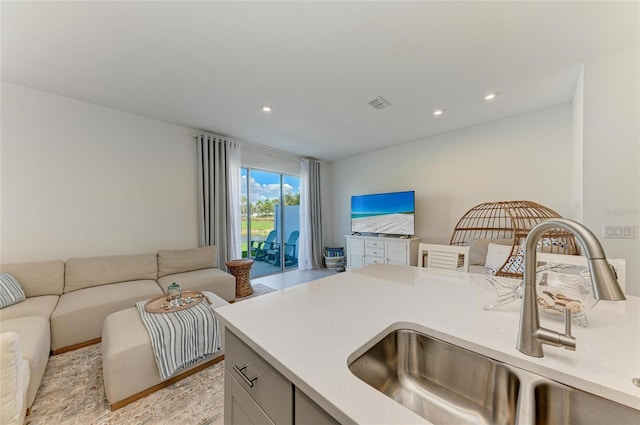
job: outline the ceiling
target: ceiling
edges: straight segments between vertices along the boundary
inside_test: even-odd
[[[572,99],[581,63],[589,58],[639,44],[639,2],[617,2],[257,2],[1,2],[2,80],[196,129],[223,134],[273,148],[329,161],[565,103]],[[380,95],[392,105],[377,111],[367,103]],[[491,90],[499,95],[489,103],[483,97]],[[271,105],[272,113],[262,113],[261,105]],[[433,117],[434,109],[443,108],[441,117]]]

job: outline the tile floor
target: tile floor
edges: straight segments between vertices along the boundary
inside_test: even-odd
[[[298,270],[294,270],[251,279],[252,284],[260,283],[268,286],[274,289],[278,290],[294,286],[311,281],[338,273],[334,270],[330,270],[325,268],[320,269],[302,271]]]
[[[251,279],[252,284],[260,283],[268,286],[274,289],[278,290],[294,286],[311,281],[335,274],[337,271],[324,268],[322,269],[308,270],[306,271],[294,270]],[[218,420],[209,425],[224,425],[224,418],[219,418]]]

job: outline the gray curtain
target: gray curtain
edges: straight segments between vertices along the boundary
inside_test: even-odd
[[[301,270],[308,270],[322,267],[322,257],[323,251],[320,190],[320,162],[312,159],[303,158],[300,165],[301,187],[300,228],[300,240],[298,268]]]
[[[240,238],[239,223],[239,206],[234,202],[239,195],[240,189],[233,186],[239,185],[239,148],[236,142],[219,136],[202,134],[197,136],[198,186],[199,246],[216,246],[218,255],[218,268],[225,270],[225,262],[231,259],[239,258],[239,242]]]

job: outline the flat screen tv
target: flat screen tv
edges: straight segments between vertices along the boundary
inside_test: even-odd
[[[351,231],[354,233],[372,233],[396,235],[415,235],[415,191],[399,192],[362,195],[356,195],[351,197]]]

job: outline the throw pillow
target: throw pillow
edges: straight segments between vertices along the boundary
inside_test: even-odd
[[[26,297],[24,292],[21,286],[14,276],[7,273],[0,273],[0,308],[2,308],[24,301]]]
[[[524,249],[518,249],[516,256],[511,256],[508,261],[506,265],[502,268],[502,272],[511,273],[516,273],[523,274],[525,269],[524,258]]]
[[[488,243],[487,254],[484,266],[490,269],[497,270],[507,261],[507,259],[511,254],[512,246],[508,245],[502,245],[500,244]]]
[[[470,248],[469,257],[469,265],[479,265],[484,266],[486,261],[488,247],[489,243],[513,246],[513,239],[497,239],[475,238],[469,238],[468,243]]]

